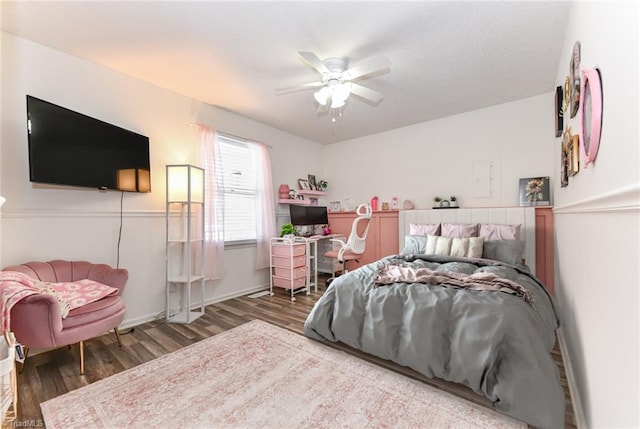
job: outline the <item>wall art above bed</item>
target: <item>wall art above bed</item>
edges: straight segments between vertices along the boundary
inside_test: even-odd
[[[563,89],[560,85],[556,87],[554,102],[555,108],[555,137],[559,137],[562,135],[564,123],[563,118]]]
[[[550,180],[549,176],[543,177],[521,178],[519,182],[519,206],[547,206],[551,205],[550,188]]]
[[[584,164],[585,168],[591,163],[595,162],[599,147],[603,117],[603,101],[601,77],[598,69],[595,68],[582,71],[581,94],[578,121],[580,125],[580,142],[584,159]]]

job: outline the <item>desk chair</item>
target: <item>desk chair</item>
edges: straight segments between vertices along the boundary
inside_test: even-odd
[[[372,208],[367,204],[360,204],[356,210],[357,216],[353,222],[351,231],[346,243],[340,239],[331,239],[331,241],[339,242],[341,246],[339,249],[330,251],[325,253],[325,257],[336,259],[343,265],[342,274],[348,273],[348,262],[353,260],[358,261],[358,258],[365,252],[366,240],[372,216]],[[326,281],[327,287],[336,277],[332,277]],[[364,227],[362,235],[359,235],[358,230]]]

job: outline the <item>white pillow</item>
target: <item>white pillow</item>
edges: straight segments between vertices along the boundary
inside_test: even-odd
[[[470,237],[469,240],[469,245],[468,252],[466,257],[471,258],[481,258],[483,254],[484,237]]]
[[[439,237],[437,236],[431,235],[427,235],[427,240],[426,245],[425,254],[430,255],[431,255],[435,254],[437,241]]]
[[[435,251],[435,255],[441,255],[446,256],[450,255],[452,246],[452,237],[437,237]]]
[[[484,237],[467,237],[463,238],[453,237],[446,237],[427,235],[425,254],[432,255],[454,256],[472,258],[481,258],[483,254],[483,247]]]
[[[483,247],[484,237],[475,237],[459,238],[455,237],[457,238],[452,238],[452,243],[451,247],[450,256],[464,257],[471,258],[481,258],[483,254]]]
[[[462,257],[466,257],[469,249],[469,238],[456,238],[458,237],[452,239],[452,244],[450,254],[452,256]]]

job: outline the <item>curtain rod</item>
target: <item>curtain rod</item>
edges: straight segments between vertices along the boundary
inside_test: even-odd
[[[256,140],[250,140],[244,137],[237,136],[229,133],[217,130],[215,132],[229,138],[235,139],[246,143],[247,142],[252,142],[262,144],[269,148],[269,149],[273,149],[273,146],[270,145]],[[209,127],[208,126],[204,124],[194,123],[190,123],[189,125],[194,127],[200,125],[207,127]]]

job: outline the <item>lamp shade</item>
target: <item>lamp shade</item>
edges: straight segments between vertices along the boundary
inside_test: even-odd
[[[317,102],[321,105],[323,106],[327,104],[329,96],[331,95],[331,90],[326,86],[314,93],[314,97]]]
[[[345,105],[345,101],[337,97],[333,97],[332,100],[331,107],[332,109],[336,109],[344,106]]]
[[[2,196],[0,194],[0,206],[1,208],[4,203],[5,203],[6,199]]]
[[[342,102],[346,101],[349,96],[351,92],[351,84],[349,83],[342,83],[333,87],[333,99],[337,99],[342,101]]]
[[[150,192],[150,170],[146,169],[132,168],[130,169],[121,169],[117,171],[117,188],[122,191],[137,192]]]
[[[167,200],[170,202],[196,202],[200,203],[204,202],[204,169],[190,165],[166,165],[167,181]]]

